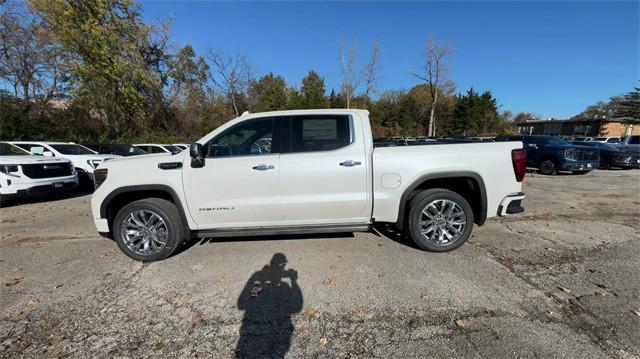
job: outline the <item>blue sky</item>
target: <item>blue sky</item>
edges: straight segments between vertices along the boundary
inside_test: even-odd
[[[142,1],[143,15],[146,21],[157,21],[173,17],[172,40],[177,45],[192,44],[197,51],[203,53],[208,49],[245,54],[261,73],[273,72],[284,76],[295,87],[311,68],[325,78],[328,91],[339,88],[339,72],[338,50],[340,42],[357,44],[359,58],[364,61],[374,41],[380,42],[382,54],[381,89],[409,89],[418,82],[407,73],[421,65],[425,39],[429,36],[453,46],[449,77],[457,84],[457,91],[462,92],[472,86],[481,91],[490,90],[505,110],[534,112],[545,117],[563,118],[576,114],[594,102],[627,92],[640,85],[640,6],[638,1],[616,2],[564,2],[556,1],[534,2],[359,2],[286,2]]]

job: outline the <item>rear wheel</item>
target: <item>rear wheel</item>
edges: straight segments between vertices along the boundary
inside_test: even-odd
[[[121,209],[116,216],[113,226],[113,234],[119,248],[128,256],[136,260],[147,262],[165,259],[175,252],[185,239],[185,227],[174,204],[166,200],[157,198],[149,198],[130,203]]]
[[[599,167],[599,169],[606,170],[612,169],[611,168],[611,163],[606,159],[601,159]]]
[[[545,175],[553,175],[557,173],[557,168],[555,164],[552,160],[545,160],[541,162],[539,166],[540,172],[541,173]]]
[[[410,210],[407,229],[409,235],[418,246],[425,250],[437,252],[444,252],[452,250],[460,246],[469,238],[472,231],[474,220],[472,209],[468,201],[457,193],[446,189],[431,189],[422,192],[415,196],[409,204]]]

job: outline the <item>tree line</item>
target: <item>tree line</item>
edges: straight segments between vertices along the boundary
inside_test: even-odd
[[[493,135],[515,131],[511,113],[499,110],[498,102],[490,92],[479,93],[473,88],[458,94],[453,82],[447,78],[447,63],[451,48],[432,39],[426,41],[422,66],[410,73],[422,83],[408,90],[379,90],[382,50],[375,42],[364,60],[360,59],[356,47],[339,44],[337,58],[342,80],[338,89],[328,89],[322,76],[311,69],[298,85],[290,83],[282,76],[272,73],[258,74],[252,61],[242,54],[221,52],[211,49],[199,54],[190,44],[179,46],[170,42],[170,21],[149,24],[142,21],[140,5],[132,0],[28,0],[24,2],[10,1],[0,5],[0,139],[33,139],[114,142],[150,141],[159,142],[183,141],[196,139],[245,111],[257,112],[277,110],[323,108],[364,108],[370,111],[375,137],[398,136]]]

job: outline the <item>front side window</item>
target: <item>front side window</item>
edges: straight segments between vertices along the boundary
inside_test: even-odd
[[[640,144],[640,136],[631,136],[628,143],[631,144]]]
[[[275,121],[270,117],[265,119],[249,120],[235,126],[213,139],[205,145],[206,149],[207,157],[219,157],[236,156],[259,155],[275,153],[278,151],[273,147],[273,138]]]
[[[344,147],[351,143],[351,139],[349,117],[345,115],[339,115],[331,116],[322,115],[318,116],[307,116],[293,117],[291,121],[291,147],[292,152],[330,151]]]

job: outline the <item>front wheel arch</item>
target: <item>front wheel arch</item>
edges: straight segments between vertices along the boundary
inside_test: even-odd
[[[140,185],[136,186],[129,186],[117,188],[105,197],[100,206],[100,217],[107,220],[113,236],[113,222],[119,210],[130,203],[138,200],[150,198],[159,198],[171,202],[176,206],[184,227],[188,229],[190,228],[185,210],[180,199],[175,191],[170,187],[166,185]]]

